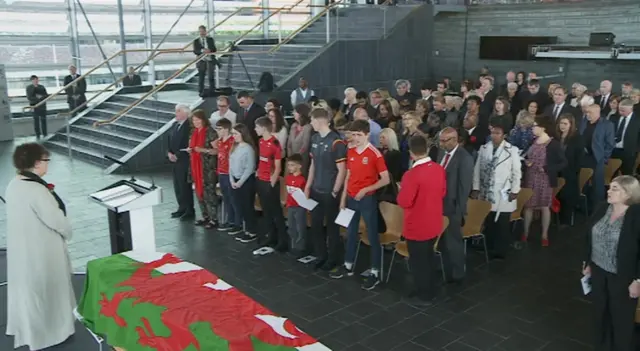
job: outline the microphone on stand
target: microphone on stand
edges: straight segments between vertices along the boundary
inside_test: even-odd
[[[103,155],[103,158],[107,160],[117,164],[124,167],[125,168],[130,171],[130,170],[127,164],[117,159],[107,155]],[[134,181],[136,180],[132,173],[130,181]]]

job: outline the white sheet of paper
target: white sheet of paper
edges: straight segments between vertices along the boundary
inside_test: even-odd
[[[316,207],[318,203],[315,200],[306,198],[305,194],[304,193],[301,189],[297,188],[293,188],[293,189],[290,193],[295,201],[297,202],[299,206],[311,211]]]
[[[581,278],[581,283],[584,295],[588,295],[591,292],[592,288],[589,279],[590,279],[590,275],[586,275]]]
[[[353,218],[355,211],[354,211],[350,209],[346,208],[342,210],[341,210],[338,215],[334,222],[335,223],[343,227],[348,228],[349,224]]]
[[[266,246],[264,247],[262,247],[254,251],[253,250],[253,255],[260,256],[267,255],[273,253],[275,250],[273,248]]]
[[[310,255],[303,257],[299,259],[298,258],[298,262],[305,264],[307,264],[316,261],[316,257],[311,255]]]

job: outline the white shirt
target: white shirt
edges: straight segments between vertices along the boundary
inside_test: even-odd
[[[440,165],[445,166],[445,160],[448,158],[445,156],[449,155],[449,164],[457,149],[459,145],[457,145],[452,151],[445,153],[444,157],[443,157],[441,162]],[[448,164],[447,165],[448,167]]]
[[[225,118],[231,121],[233,127],[236,123],[236,118],[237,116],[235,112],[234,112],[230,109],[228,109],[226,113],[223,115],[221,115],[219,110],[212,113],[210,117],[210,121],[213,126],[217,123],[220,119]]]
[[[557,113],[553,115],[554,119],[557,119],[561,113],[562,109],[563,108],[565,103],[563,102],[562,104],[558,105],[554,105],[552,112],[552,113],[556,112]]]
[[[315,96],[315,92],[313,90],[306,88],[308,89],[300,89],[301,91],[302,96],[305,98],[307,98],[307,96]],[[290,96],[291,103],[293,108],[299,103],[296,101],[297,95],[297,89],[296,89],[294,90],[293,90]]]
[[[623,121],[619,121],[618,124],[617,128],[620,128],[621,124],[624,123],[622,136],[621,141],[616,144],[614,148],[618,148],[622,149],[624,146],[624,139],[626,132],[626,130],[630,121],[633,116],[633,113],[630,113]],[[622,115],[621,118],[623,118]]]
[[[468,130],[467,131],[470,136],[476,128],[475,125],[474,127]]]

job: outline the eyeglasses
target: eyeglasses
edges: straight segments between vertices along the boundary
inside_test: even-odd
[[[451,138],[443,139],[439,139],[439,142],[442,143],[446,143],[454,139],[453,137],[449,137]]]
[[[52,159],[48,158],[43,158],[45,159],[41,159],[41,161],[46,162],[48,162]]]

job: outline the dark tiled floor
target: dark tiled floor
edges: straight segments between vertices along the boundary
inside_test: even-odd
[[[462,286],[445,287],[441,302],[431,308],[418,308],[403,302],[402,297],[407,278],[405,265],[395,264],[390,283],[372,292],[361,291],[357,278],[334,281],[285,255],[253,257],[251,252],[253,248],[239,243],[225,234],[210,232],[170,219],[169,214],[175,207],[170,177],[165,173],[154,174],[155,181],[165,189],[165,203],[155,210],[158,251],[170,252],[210,270],[275,312],[292,319],[297,326],[335,350],[445,350],[452,351],[475,350],[525,351],[532,350],[556,351],[588,350],[592,333],[589,302],[581,295],[579,280],[581,233],[580,227],[551,234],[552,248],[542,249],[535,237],[525,250],[513,253],[506,261],[485,264],[482,255],[470,251],[468,259],[468,278]],[[87,200],[85,195],[121,177],[103,175],[100,169],[55,154],[47,180],[56,184],[56,189],[68,203],[74,229],[74,238],[69,246],[75,270],[83,270],[87,261],[110,254],[105,211]],[[13,173],[10,166],[11,143],[0,147],[0,184],[5,184]],[[357,269],[364,269],[367,255],[362,253]],[[0,224],[0,247],[4,240],[4,222]],[[78,346],[64,349],[83,351],[87,348]],[[3,210],[0,215],[0,222],[4,220]],[[6,322],[3,317],[0,326]]]

